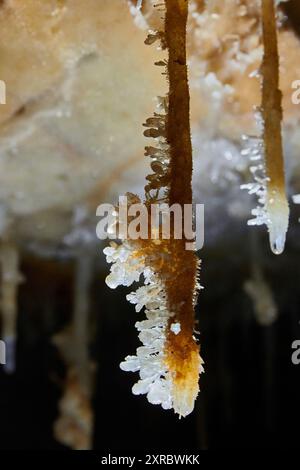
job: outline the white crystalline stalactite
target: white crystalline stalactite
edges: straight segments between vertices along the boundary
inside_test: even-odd
[[[89,309],[90,287],[92,280],[93,269],[92,254],[86,251],[83,253],[79,253],[76,268],[76,276],[74,290],[74,312],[71,324],[64,330],[58,334],[53,338],[54,342],[58,348],[67,367],[67,371],[63,394],[59,403],[59,408],[60,414],[54,425],[54,433],[57,440],[75,450],[88,450],[92,448],[93,428],[93,413],[91,401],[93,393],[93,386],[95,367],[89,356]]]
[[[253,217],[248,222],[248,226],[255,226],[266,225],[268,229],[271,249],[274,254],[281,254],[284,250],[289,219],[289,214],[287,210],[285,198],[282,198],[280,193],[268,190],[268,184],[270,180],[266,170],[264,152],[264,142],[262,137],[257,136],[243,136],[244,147],[241,153],[245,157],[249,159],[249,170],[253,177],[253,181],[249,183],[241,185],[241,189],[247,190],[250,195],[256,195],[258,204],[251,212]],[[263,123],[259,110],[256,114],[257,126],[263,131]]]
[[[245,282],[244,287],[245,291],[253,302],[254,313],[257,321],[259,325],[265,326],[269,326],[273,324],[278,317],[278,310],[273,294],[271,287],[267,281],[264,275],[263,271],[261,267],[258,263],[255,263],[252,270],[252,275],[250,279]]]
[[[292,196],[292,201],[293,199],[294,204],[300,204],[300,194],[297,194]],[[299,221],[300,223],[300,218]]]

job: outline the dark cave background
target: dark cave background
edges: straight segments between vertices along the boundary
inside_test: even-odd
[[[149,404],[144,396],[136,397],[131,394],[131,388],[138,375],[120,371],[119,363],[128,354],[133,354],[138,344],[134,323],[140,316],[126,300],[125,295],[130,289],[120,288],[113,292],[103,283],[107,268],[96,267],[91,293],[91,314],[97,317],[97,327],[94,339],[91,343],[91,353],[99,365],[94,400],[95,417],[94,450],[184,451],[202,449],[257,448],[298,448],[298,431],[300,379],[300,367],[292,364],[292,342],[300,337],[300,265],[298,261],[300,253],[300,241],[296,224],[289,237],[285,253],[278,257],[271,254],[265,230],[258,231],[257,243],[261,249],[259,262],[272,289],[279,309],[279,318],[272,326],[264,327],[258,325],[254,316],[252,303],[243,290],[244,281],[249,277],[254,254],[248,227],[244,226],[239,233],[226,231],[222,235],[222,244],[205,248],[199,253],[202,260],[201,282],[206,288],[201,292],[197,309],[202,352],[206,371],[201,378],[201,391],[193,414],[180,420],[170,412]],[[22,270],[27,281],[20,287],[17,356],[17,371],[10,377],[0,368],[0,449],[65,449],[53,439],[52,426],[58,412],[57,408],[65,369],[50,337],[64,326],[72,311],[73,262],[67,259],[43,260],[28,256],[23,259]]]

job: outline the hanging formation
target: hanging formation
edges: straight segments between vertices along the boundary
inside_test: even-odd
[[[127,296],[128,301],[135,304],[138,312],[145,307],[146,319],[136,324],[142,346],[138,348],[135,356],[127,356],[121,367],[125,371],[139,372],[140,378],[133,388],[133,394],[146,394],[150,403],[159,404],[166,409],[172,408],[182,417],[192,412],[199,389],[199,375],[203,370],[199,346],[194,336],[194,309],[199,288],[198,279],[199,262],[194,251],[186,250],[186,238],[178,239],[172,233],[170,240],[161,239],[151,232],[149,239],[124,239],[121,244],[113,243],[104,250],[108,262],[113,264],[106,282],[112,289],[122,284],[128,286],[144,277],[144,285]],[[151,158],[151,168],[153,173],[148,176],[145,188],[145,204],[150,215],[151,206],[164,202],[169,205],[178,204],[183,208],[187,204],[192,204],[192,153],[189,112],[189,93],[186,57],[186,32],[189,0],[167,0],[153,7],[164,11],[164,26],[162,30],[150,31],[145,43],[149,45],[158,42],[168,55],[167,59],[158,61],[156,65],[162,67],[168,80],[169,90],[167,96],[158,98],[158,110],[146,122],[144,135],[154,140],[154,144],[146,147],[145,155]],[[289,209],[286,197],[281,126],[282,119],[281,94],[279,87],[279,62],[277,38],[276,11],[273,0],[261,0],[261,10],[264,53],[261,69],[262,81],[262,96],[261,107],[257,112],[257,119],[260,130],[260,135],[246,137],[246,147],[243,151],[243,155],[249,155],[253,163],[250,167],[255,182],[241,186],[252,194],[257,194],[259,205],[252,212],[255,218],[249,221],[249,225],[267,225],[271,249],[276,254],[283,253],[289,218]],[[134,195],[128,193],[128,208],[140,200]],[[118,206],[112,226],[118,225]]]
[[[261,109],[257,110],[256,116],[260,134],[259,136],[246,137],[246,147],[243,152],[249,155],[252,162],[250,169],[254,177],[254,182],[242,185],[242,189],[247,189],[250,194],[257,194],[259,206],[252,210],[253,219],[248,222],[249,225],[267,225],[271,249],[276,254],[281,254],[284,249],[289,220],[289,208],[286,195],[281,125],[282,119],[282,96],[279,86],[279,62],[276,17],[276,11],[273,0],[261,0],[261,8],[264,54],[261,68],[262,82],[262,96]]]

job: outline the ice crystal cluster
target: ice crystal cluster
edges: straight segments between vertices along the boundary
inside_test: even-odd
[[[143,275],[144,285],[127,296],[127,300],[136,306],[137,312],[145,308],[146,319],[136,324],[142,346],[138,348],[135,356],[127,356],[121,367],[125,371],[139,372],[140,379],[133,387],[133,394],[146,394],[149,402],[160,405],[165,409],[172,409],[181,416],[185,416],[192,412],[199,389],[199,375],[203,370],[198,344],[193,334],[194,328],[194,309],[198,285],[197,279],[199,263],[195,253],[185,249],[185,238],[179,240],[172,234],[168,240],[160,238],[160,226],[154,234],[151,227],[148,240],[123,239],[121,244],[113,243],[104,250],[108,262],[112,263],[111,272],[105,281],[112,289],[120,285],[129,286],[138,281]],[[186,28],[188,4],[185,0],[167,0],[162,4],[154,5],[158,12],[165,11],[164,30],[150,30],[145,43],[150,45],[158,41],[162,50],[168,50],[168,59],[159,60],[154,64],[162,69],[162,73],[168,76],[169,92],[165,97],[159,98],[158,109],[145,123],[144,136],[153,140],[153,145],[145,147],[145,155],[151,158],[151,174],[146,177],[145,194],[145,204],[150,215],[152,205],[159,205],[163,202],[171,205],[175,203],[182,205],[192,203],[192,154],[189,117],[189,91],[187,77],[186,52]],[[137,200],[137,196],[127,194],[129,207]],[[116,220],[112,222],[112,229],[118,226],[118,208],[116,208]]]
[[[121,285],[128,287],[144,278],[144,286],[127,295],[127,300],[134,305],[138,313],[145,307],[146,320],[136,323],[136,327],[139,333],[139,338],[143,345],[137,349],[136,356],[127,356],[120,366],[123,371],[139,372],[140,380],[134,385],[132,390],[135,395],[146,394],[149,403],[161,405],[165,409],[174,408],[179,414],[184,416],[192,411],[191,404],[177,406],[172,395],[172,381],[164,360],[164,352],[168,322],[173,315],[168,309],[164,287],[157,274],[146,264],[146,259],[131,240],[123,240],[121,244],[113,242],[103,250],[108,263],[112,263],[110,274],[106,277],[106,282],[109,287],[114,289]],[[169,148],[166,138],[166,118],[168,110],[168,97],[158,97],[157,111],[153,117],[147,119],[144,125],[147,129],[143,132],[145,136],[154,140],[156,146],[145,146],[145,156],[151,157],[151,168],[153,173],[146,177],[147,181],[145,188],[146,199],[150,201],[163,200],[168,179],[169,157]],[[152,31],[149,34],[145,42],[150,45],[161,38],[161,33]],[[114,220],[107,231],[112,231],[117,224],[118,209],[116,211]],[[180,330],[180,324],[174,323],[172,329],[176,335]],[[135,202],[135,196],[127,194],[129,204]],[[157,63],[158,67],[163,64]]]
[[[145,309],[146,319],[135,323],[142,346],[138,347],[135,355],[127,356],[120,366],[123,371],[139,372],[139,381],[131,388],[134,395],[146,394],[148,401],[152,404],[161,405],[163,409],[172,409],[181,416],[186,416],[193,411],[195,395],[192,389],[185,394],[177,393],[172,374],[167,365],[165,353],[166,347],[168,326],[172,335],[178,335],[181,330],[180,322],[173,320],[174,313],[169,310],[164,284],[158,275],[147,265],[147,261],[131,240],[125,240],[120,244],[113,242],[103,250],[108,263],[112,263],[110,274],[106,278],[107,285],[114,290],[119,286],[130,286],[144,277],[144,285],[127,295],[127,300],[134,305],[137,313]],[[199,373],[203,372],[202,360],[199,356]]]
[[[263,140],[259,135],[251,136],[244,135],[242,138],[243,139],[244,147],[242,151],[242,156],[247,157],[250,163],[249,168],[250,172],[253,176],[253,181],[245,184],[241,185],[241,189],[247,190],[250,195],[256,195],[258,200],[258,205],[250,212],[254,217],[248,221],[248,225],[262,225],[264,224],[269,225],[269,220],[266,208],[267,184],[268,179],[266,173],[264,158]],[[256,121],[261,130],[263,126],[261,116],[257,110],[256,117]]]
[[[157,106],[158,112],[155,112],[153,117],[146,120],[144,127],[147,127],[144,133],[145,137],[154,139],[156,146],[145,146],[145,156],[149,156],[151,159],[151,169],[153,173],[147,176],[148,183],[145,187],[146,199],[153,200],[160,198],[160,202],[164,198],[165,190],[169,180],[168,176],[170,160],[169,151],[169,146],[166,137],[166,121],[168,109],[168,97],[158,97],[157,100],[158,101]],[[150,33],[147,44],[150,44],[154,37],[159,37]]]
[[[134,385],[132,390],[135,395],[146,394],[149,402],[153,404],[159,404],[165,409],[173,408],[173,403],[171,391],[172,385],[164,360],[165,331],[171,315],[167,308],[166,297],[162,284],[150,268],[145,267],[140,257],[136,260],[135,254],[128,242],[121,245],[114,244],[104,250],[108,262],[113,262],[112,271],[106,282],[112,288],[122,285],[129,286],[143,274],[145,285],[127,295],[127,300],[134,305],[138,313],[145,307],[146,319],[136,323],[136,327],[139,332],[139,338],[143,345],[137,349],[136,356],[127,356],[120,366],[125,371],[139,372],[140,380]],[[186,414],[184,409],[181,414]]]

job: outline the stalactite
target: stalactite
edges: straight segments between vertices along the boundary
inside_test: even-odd
[[[78,255],[76,270],[76,277],[74,289],[74,311],[71,325],[61,333],[55,336],[54,341],[60,351],[62,357],[66,364],[67,370],[63,395],[59,404],[60,415],[55,424],[54,430],[56,438],[62,443],[76,450],[86,450],[91,449],[92,445],[93,425],[93,414],[91,406],[91,399],[93,391],[93,378],[95,367],[89,357],[89,352],[88,348],[89,342],[89,299],[90,295],[89,290],[91,281],[92,269],[92,257],[86,252]]]
[[[262,326],[271,326],[277,319],[279,315],[278,307],[274,295],[272,288],[266,276],[263,264],[263,257],[261,252],[260,241],[257,231],[251,231],[249,239],[249,250],[250,272],[249,278],[244,283],[244,290],[251,300],[253,305],[253,310],[255,318],[258,324]]]
[[[278,309],[273,296],[272,290],[265,277],[262,270],[260,265],[258,263],[254,263],[252,270],[252,275],[250,279],[245,283],[244,287],[245,291],[249,296],[253,303],[255,317],[258,323],[263,326],[271,326],[278,317]]]
[[[6,364],[3,366],[8,373],[14,373],[15,367],[16,329],[18,306],[17,300],[18,286],[22,279],[19,270],[19,254],[18,249],[15,243],[9,239],[2,241],[0,254],[1,266],[1,302],[2,324],[2,338],[4,339],[6,346]]]
[[[248,148],[243,151],[250,155],[250,159],[254,162],[250,169],[254,176],[255,182],[241,186],[245,189],[248,189],[250,194],[257,193],[259,206],[251,212],[256,217],[249,221],[249,225],[259,225],[266,224],[268,228],[271,249],[276,254],[282,253],[284,249],[289,217],[289,209],[286,195],[281,127],[282,115],[282,96],[279,86],[279,62],[276,17],[276,11],[273,0],[262,0],[262,22],[264,54],[261,70],[262,78],[262,98],[261,109],[257,111],[258,124],[261,128],[262,136],[252,137],[247,139]]]
[[[184,204],[192,204],[192,150],[190,132],[189,109],[189,94],[186,57],[186,27],[188,12],[188,0],[179,0],[176,5],[170,0],[166,0],[166,8],[165,38],[169,54],[168,68],[169,88],[169,104],[167,124],[167,137],[170,147],[170,179],[169,204],[178,203],[183,207]],[[170,246],[170,252],[173,263],[172,270],[167,274],[166,283],[166,289],[170,310],[175,312],[175,319],[181,326],[180,334],[172,334],[171,328],[167,338],[168,344],[166,358],[174,383],[174,398],[180,409],[180,403],[185,395],[186,404],[189,409],[198,391],[198,376],[201,364],[199,357],[198,347],[193,339],[194,317],[194,299],[198,265],[198,261],[193,251],[186,251],[185,245],[186,239],[172,240]]]
[[[124,240],[120,246],[114,243],[104,250],[108,262],[113,263],[107,283],[112,289],[121,284],[129,286],[143,274],[146,284],[127,296],[128,300],[135,305],[138,312],[145,306],[146,320],[136,324],[143,346],[138,348],[136,356],[128,356],[121,366],[124,371],[139,371],[140,380],[133,388],[133,394],[146,394],[150,403],[159,404],[166,409],[172,408],[181,416],[185,416],[193,410],[195,400],[199,390],[198,382],[200,373],[203,369],[198,345],[193,335],[194,327],[194,308],[198,286],[197,279],[198,262],[194,251],[187,251],[185,247],[186,239],[177,240],[173,233],[170,240],[155,239],[143,240]],[[159,112],[145,122],[146,127],[145,136],[155,140],[156,146],[146,146],[146,155],[152,158],[151,167],[154,173],[147,177],[148,183],[145,187],[146,202],[149,212],[151,205],[164,201],[170,204],[177,203],[181,205],[192,203],[192,154],[189,118],[189,94],[186,58],[186,27],[188,12],[188,0],[167,0],[158,7],[165,7],[164,31],[150,31],[145,43],[150,45],[159,39],[162,49],[168,50],[168,60],[157,61],[156,65],[165,69],[169,84],[169,92],[167,96],[159,99]],[[129,195],[129,206],[138,199],[133,195]]]

